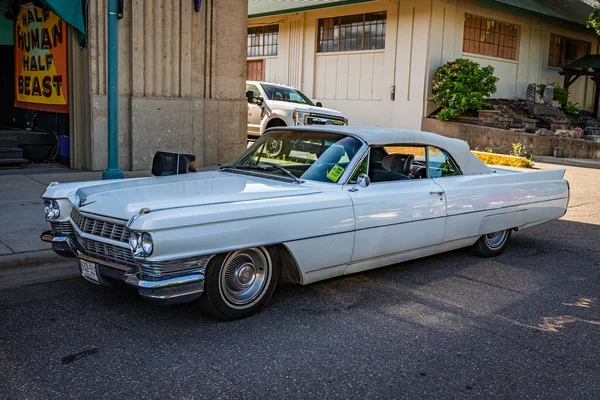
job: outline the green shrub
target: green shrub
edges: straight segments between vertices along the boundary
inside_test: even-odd
[[[578,103],[574,103],[568,100],[566,105],[562,107],[563,111],[567,114],[576,115],[582,112],[583,110]]]
[[[456,59],[455,61],[449,62],[437,69],[433,82],[433,95],[430,99],[442,107],[438,115],[439,120],[444,120],[457,117],[470,110],[477,110],[484,108],[484,100],[488,98],[496,92],[496,85],[498,78],[494,76],[494,67],[490,66],[482,67],[477,63],[468,59]]]

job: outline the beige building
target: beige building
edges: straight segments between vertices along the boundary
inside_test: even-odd
[[[507,0],[375,0],[283,0],[276,2],[261,0],[249,0],[248,49],[248,78],[292,85],[300,89],[309,97],[322,102],[324,106],[345,112],[351,124],[421,129],[421,120],[437,107],[426,100],[431,94],[431,82],[437,67],[456,58],[467,57],[483,65],[493,65],[499,80],[497,98],[524,98],[528,83],[564,82],[558,72],[562,66],[584,55],[598,53],[599,40],[595,33],[584,26],[591,7],[578,0],[526,0],[518,2]],[[587,110],[592,110],[595,86],[589,78],[580,78],[571,88],[571,100],[580,104]]]

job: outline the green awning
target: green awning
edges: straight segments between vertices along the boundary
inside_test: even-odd
[[[324,8],[333,7],[376,1],[377,0],[248,0],[248,4],[249,8],[248,13],[248,18],[255,18],[300,12],[301,12]]]
[[[81,46],[85,48],[85,39],[86,33],[84,15],[88,0],[40,0],[44,7],[52,11],[64,20],[68,24],[74,27],[78,32],[78,40]]]
[[[474,0],[477,2],[542,19],[558,23],[576,26],[580,28],[585,28],[589,16],[593,10],[591,6],[580,0]]]
[[[567,65],[564,69],[596,69],[600,70],[600,55],[587,55]]]

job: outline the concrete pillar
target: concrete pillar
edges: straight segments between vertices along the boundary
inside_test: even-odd
[[[196,154],[198,166],[229,163],[246,148],[246,131],[247,105],[244,97],[246,66],[247,2],[236,0],[203,0],[200,12],[194,12],[193,0],[125,0],[125,16],[119,23],[119,167],[124,170],[150,170],[153,154],[159,150]],[[90,126],[91,159],[88,168],[95,170],[105,169],[107,164],[106,37],[106,0],[90,0],[89,5]]]

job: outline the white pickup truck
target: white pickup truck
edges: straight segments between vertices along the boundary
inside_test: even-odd
[[[347,125],[348,121],[342,112],[325,108],[319,103],[315,104],[301,92],[291,87],[276,84],[254,81],[247,81],[246,88],[246,96],[248,103],[248,137],[258,137],[263,134],[266,129],[277,126],[335,125]]]

